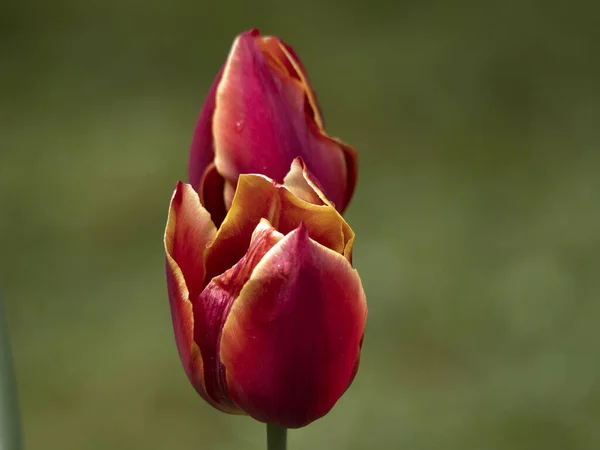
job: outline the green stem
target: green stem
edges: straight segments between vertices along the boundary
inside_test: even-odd
[[[21,432],[18,407],[17,405],[16,384],[13,371],[11,352],[8,337],[8,332],[5,321],[1,301],[0,302],[0,450],[17,450],[21,449]]]
[[[287,446],[287,429],[279,426],[271,424],[267,424],[267,450],[286,450]]]

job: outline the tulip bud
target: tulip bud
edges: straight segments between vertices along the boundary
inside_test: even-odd
[[[224,412],[249,415],[257,420],[290,428],[302,427],[326,414],[350,385],[357,370],[367,312],[365,296],[359,276],[350,263],[354,233],[324,195],[319,184],[300,159],[295,159],[283,185],[263,175],[253,174],[240,175],[232,206],[218,229],[201,203],[198,194],[190,185],[179,183],[172,198],[165,235],[166,266],[170,303],[177,347],[186,373],[199,394],[211,405]]]
[[[304,68],[292,48],[275,37],[261,36],[258,30],[252,30],[238,35],[224,65],[209,92],[197,123],[190,154],[189,173],[190,184],[200,193],[201,199],[217,223],[221,222],[231,204],[238,178],[243,173],[261,173],[281,184],[294,158],[302,157],[311,173],[321,184],[324,193],[340,213],[344,211],[353,195],[357,174],[357,156],[354,148],[326,134],[318,104]]]

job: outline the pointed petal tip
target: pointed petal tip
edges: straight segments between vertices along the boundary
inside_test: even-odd
[[[243,32],[236,36],[233,43],[232,50],[241,44],[251,43],[254,44],[257,38],[261,38],[261,34],[258,28],[252,28]],[[230,57],[234,54],[233,50]]]
[[[312,174],[301,157],[296,157],[292,162],[291,166],[289,171],[283,180],[283,185],[287,188],[299,198],[306,202],[317,205],[331,205],[331,203],[326,197],[319,182]]]
[[[310,238],[309,233],[304,221],[301,221],[296,229],[290,233],[288,239],[292,242],[294,242],[294,246],[298,252],[301,252],[308,243]]]

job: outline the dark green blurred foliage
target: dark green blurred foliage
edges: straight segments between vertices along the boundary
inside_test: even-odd
[[[187,149],[202,101],[236,34],[252,26],[279,36],[294,46],[306,65],[323,108],[329,131],[356,145],[361,157],[359,186],[347,217],[357,234],[354,258],[368,294],[370,313],[361,369],[353,386],[328,416],[303,430],[290,433],[290,449],[376,449],[571,450],[600,448],[600,256],[600,35],[597,9],[592,2],[451,2],[306,0],[302,2],[255,2],[27,0],[0,4],[0,275],[6,286],[8,323],[12,336],[27,449],[264,449],[264,427],[247,418],[224,415],[210,408],[194,394],[181,369],[172,335],[163,270],[162,236],[170,196],[177,180],[186,178]]]
[[[2,299],[0,295],[0,449],[5,450],[20,450],[22,446],[21,438],[20,415],[18,405],[16,382],[14,372],[11,347],[5,321],[5,316],[3,309]]]

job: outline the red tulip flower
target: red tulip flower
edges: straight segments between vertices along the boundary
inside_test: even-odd
[[[357,156],[354,148],[326,134],[323,121],[316,98],[302,64],[291,47],[275,37],[261,36],[258,30],[252,30],[238,35],[225,64],[218,75],[206,99],[197,124],[190,153],[189,182],[199,193],[203,204],[208,208],[217,224],[221,222],[231,204],[238,178],[241,174],[261,173],[281,184],[294,158],[301,157],[314,177],[319,181],[325,195],[340,213],[344,211],[353,195],[357,176]]]
[[[260,421],[288,428],[302,427],[326,414],[350,385],[356,373],[367,311],[365,296],[359,276],[351,264],[354,234],[337,210],[331,204],[301,159],[296,159],[281,184],[267,176],[256,174],[240,174],[230,210],[218,229],[192,185],[178,183],[172,199],[164,238],[169,296],[177,347],[185,370],[193,386],[206,401],[219,410],[236,414],[246,414]]]

